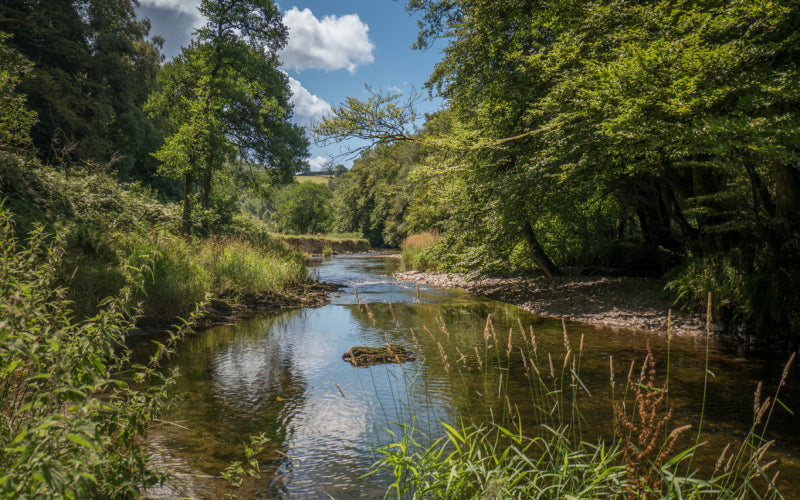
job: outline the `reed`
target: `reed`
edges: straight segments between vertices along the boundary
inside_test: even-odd
[[[625,381],[618,384],[613,359],[609,359],[609,381],[612,391],[615,420],[613,435],[586,441],[580,409],[582,402],[592,397],[580,374],[583,340],[571,339],[565,324],[562,331],[562,353],[541,354],[533,327],[526,330],[520,321],[517,336],[511,328],[506,339],[499,336],[491,316],[487,317],[483,335],[483,346],[467,351],[458,346],[458,334],[439,316],[435,317],[441,336],[424,327],[435,353],[452,380],[464,379],[464,370],[482,370],[484,382],[478,407],[489,408],[489,420],[478,423],[463,416],[457,423],[440,422],[442,432],[437,436],[419,429],[412,415],[412,424],[400,424],[390,443],[375,448],[379,457],[373,472],[386,471],[393,478],[386,495],[401,498],[653,498],[783,498],[776,485],[778,474],[768,452],[774,444],[765,438],[764,430],[779,399],[780,392],[795,356],[788,361],[776,393],[764,399],[759,389],[755,395],[753,427],[745,440],[738,445],[730,444],[721,452],[713,471],[701,471],[691,462],[702,444],[699,437],[682,445],[691,425],[677,421],[668,399],[668,379],[659,380],[655,358],[648,345],[646,358],[638,365],[632,361]],[[522,419],[515,400],[509,392],[509,379],[517,362],[522,365],[536,415],[532,426],[529,415]],[[465,384],[465,389],[473,395],[477,392]],[[615,391],[615,385],[624,385],[624,391]],[[712,390],[711,381],[706,381],[706,390]]]

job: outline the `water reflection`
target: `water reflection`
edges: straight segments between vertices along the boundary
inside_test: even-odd
[[[175,360],[183,375],[172,392],[182,400],[168,418],[172,423],[155,427],[148,444],[158,460],[180,474],[183,491],[155,490],[152,496],[190,496],[198,498],[218,498],[230,492],[222,482],[205,476],[216,476],[231,460],[242,460],[241,450],[250,435],[265,433],[273,444],[262,464],[262,476],[234,493],[240,498],[382,498],[388,479],[379,475],[364,476],[376,459],[371,451],[375,445],[388,442],[399,423],[414,423],[417,428],[436,436],[440,420],[454,423],[460,418],[475,422],[513,417],[525,429],[542,423],[541,414],[530,405],[535,389],[528,377],[527,363],[534,362],[541,373],[549,373],[549,352],[557,367],[567,351],[560,321],[544,320],[511,306],[471,297],[459,291],[422,288],[418,294],[416,284],[399,283],[388,277],[397,264],[395,258],[341,257],[323,262],[318,268],[321,279],[343,285],[330,305],[321,308],[270,313],[229,326],[209,329],[183,343]],[[667,360],[667,338],[568,324],[567,342],[577,352],[582,344],[579,370],[585,389],[580,393],[584,438],[594,442],[598,435],[611,436],[613,425],[612,388],[609,382],[609,358],[613,355],[616,385],[614,396],[620,396],[631,361],[642,362],[648,337],[658,360],[658,373],[670,375],[670,398],[676,409],[675,422],[698,424],[702,404],[705,343],[702,339],[672,339]],[[727,441],[742,438],[752,419],[752,393],[758,380],[776,382],[780,376],[783,360],[737,358],[720,346],[711,345],[708,369],[715,374],[706,397],[704,440],[710,441],[705,462],[712,462]],[[420,358],[410,364],[353,368],[340,357],[353,345],[380,346],[387,341],[414,347]],[[797,461],[800,437],[794,417],[783,411],[774,415],[770,434],[777,439],[784,478],[800,477]],[[783,393],[783,401],[797,402],[798,376],[793,376]],[[538,357],[533,360],[529,325],[535,335]],[[486,317],[491,313],[494,332],[487,341]],[[524,343],[520,325],[530,340]]]

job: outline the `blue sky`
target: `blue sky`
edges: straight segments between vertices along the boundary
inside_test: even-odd
[[[376,89],[407,94],[412,88],[421,89],[441,56],[439,46],[423,51],[410,49],[417,35],[417,22],[405,10],[403,1],[387,0],[298,0],[278,2],[290,35],[288,46],[280,55],[294,92],[295,122],[306,126],[349,97],[366,98],[365,83]],[[164,54],[168,58],[174,57],[191,39],[191,31],[204,23],[197,9],[201,0],[140,0],[139,17],[149,17],[152,25],[151,34],[165,38]],[[352,141],[346,144],[321,147],[312,144],[308,162],[314,167],[327,160],[351,166],[352,161],[341,156],[346,150],[361,145]],[[441,107],[441,102],[421,102],[417,108],[420,113],[429,112]]]

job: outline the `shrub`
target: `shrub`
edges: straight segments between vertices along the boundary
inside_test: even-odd
[[[141,445],[144,430],[166,405],[166,388],[173,380],[152,368],[186,330],[172,335],[146,366],[131,364],[124,338],[134,321],[136,311],[130,308],[132,292],[142,284],[142,272],[132,267],[126,267],[125,285],[118,295],[103,302],[96,315],[84,321],[75,322],[64,289],[58,286],[58,268],[63,249],[61,239],[47,236],[40,226],[32,229],[25,244],[17,243],[10,216],[0,206],[0,308],[3,312],[0,333],[0,498],[137,498],[141,488],[163,480],[166,476],[153,468]],[[136,388],[142,382],[150,387],[142,392]]]
[[[437,243],[441,241],[440,236],[435,232],[423,232],[408,236],[400,243],[401,253],[401,262],[403,269],[424,271],[433,270],[437,268],[436,260],[433,255],[432,251]]]

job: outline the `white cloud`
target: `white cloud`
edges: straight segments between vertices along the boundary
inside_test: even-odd
[[[333,113],[329,103],[305,89],[299,81],[289,76],[289,87],[292,94],[291,102],[294,108],[294,122],[301,126],[308,127],[312,125],[323,117],[329,116]]]
[[[140,4],[144,6],[148,6],[177,11],[188,14],[192,14],[200,18],[199,10],[198,9],[201,2],[200,0],[140,0]]]
[[[320,156],[315,156],[317,157],[305,159],[306,163],[310,166],[312,170],[321,170],[326,167],[329,161],[327,158]]]
[[[352,73],[358,65],[372,63],[374,59],[372,52],[374,47],[368,37],[369,27],[355,14],[340,16],[325,16],[321,21],[307,8],[300,11],[296,6],[284,13],[283,21],[289,30],[289,39],[287,47],[279,54],[285,66],[298,70],[309,69],[320,69],[331,70],[346,69]]]

